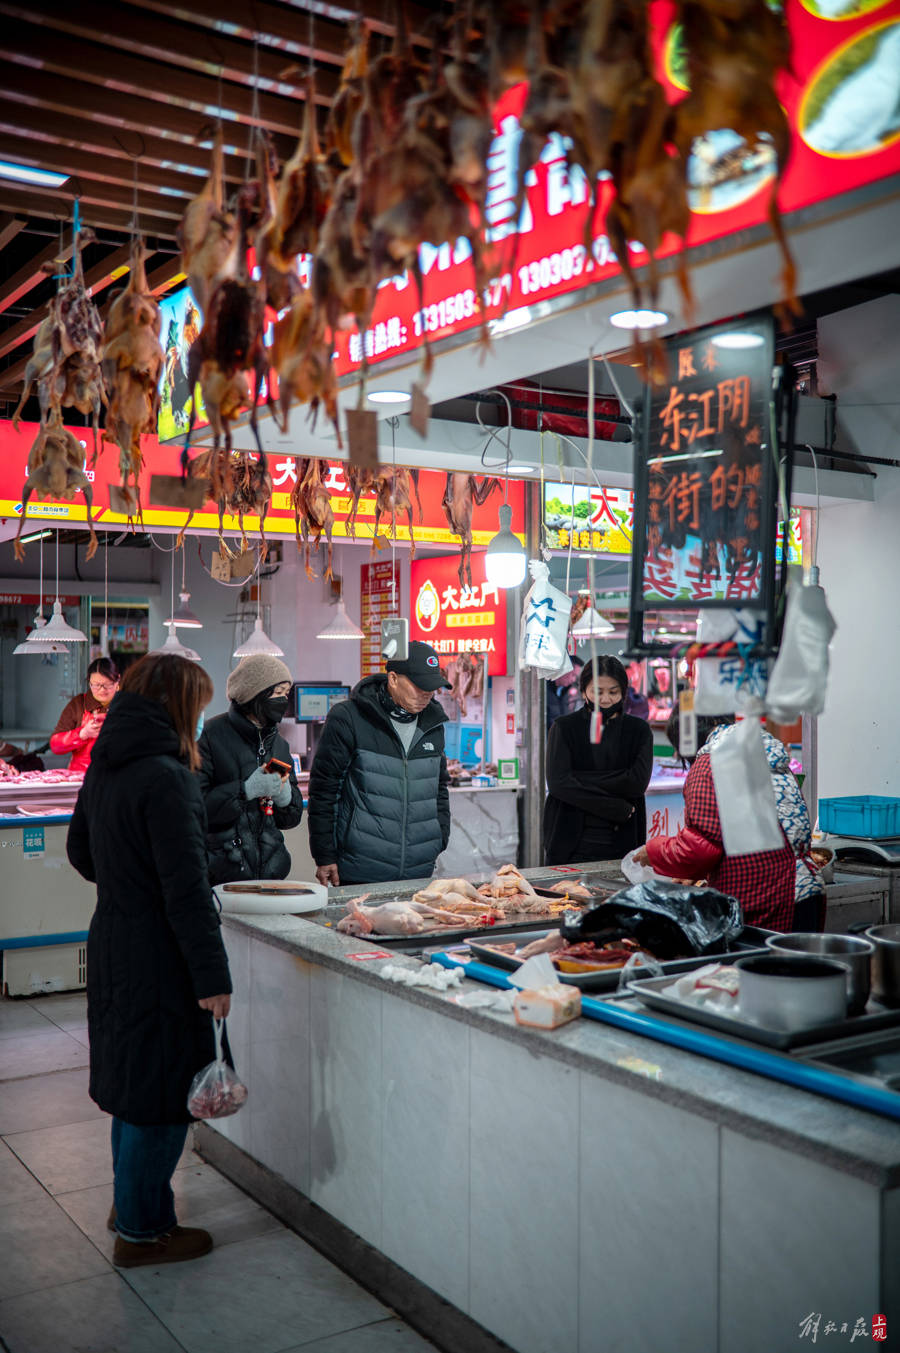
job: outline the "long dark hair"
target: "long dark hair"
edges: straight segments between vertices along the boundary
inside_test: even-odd
[[[207,672],[197,663],[172,654],[148,654],[129,668],[122,681],[121,690],[137,694],[161,704],[169,715],[179,739],[179,753],[193,771],[201,764],[195,740],[196,727],[202,708],[211,701],[214,691],[213,683]]]
[[[629,686],[627,673],[622,663],[614,655],[600,655],[594,660],[588,661],[581,671],[579,683],[583,695],[591,682],[600,677],[612,678],[621,688],[623,699],[627,694]]]

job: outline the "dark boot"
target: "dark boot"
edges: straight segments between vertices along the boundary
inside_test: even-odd
[[[110,1210],[107,1221],[107,1229],[111,1232],[116,1233],[116,1208],[114,1203]]]
[[[116,1267],[127,1268],[183,1262],[201,1257],[209,1253],[213,1247],[213,1239],[207,1231],[199,1228],[187,1228],[176,1225],[170,1232],[148,1242],[131,1242],[117,1235],[114,1248],[113,1263]]]

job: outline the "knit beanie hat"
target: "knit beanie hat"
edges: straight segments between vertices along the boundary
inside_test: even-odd
[[[269,655],[250,655],[241,659],[239,663],[228,676],[226,686],[226,697],[238,705],[248,704],[262,691],[286,681],[292,681],[291,673],[286,664],[277,657]]]

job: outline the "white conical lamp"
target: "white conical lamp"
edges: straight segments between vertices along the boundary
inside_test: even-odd
[[[170,621],[165,623],[169,634],[162,647],[149,651],[154,655],[168,654],[199,663],[201,660],[199,654],[194,650],[181,643],[178,638],[174,624]]]
[[[255,621],[253,631],[246,641],[237,647],[232,654],[237,658],[242,658],[246,656],[261,655],[284,657],[284,651],[271,639],[267,636],[263,629],[261,619],[258,615]]]
[[[35,617],[34,630],[13,651],[14,656],[30,654],[59,653],[68,652],[67,646],[57,640],[47,639],[45,635],[47,622],[40,609]]]
[[[316,635],[317,639],[324,639],[331,640],[335,639],[360,641],[365,638],[365,634],[352,620],[346,610],[345,604],[342,597],[336,603],[335,614],[331,622]]]
[[[506,589],[518,586],[525,579],[527,563],[527,551],[511,530],[512,510],[505,502],[499,509],[499,531],[488,544],[485,555],[485,566],[487,579],[491,584]]]
[[[45,643],[49,641],[66,643],[79,642],[87,642],[87,637],[82,631],[69,625],[65,620],[62,613],[62,607],[57,595],[50,620],[42,628],[33,630],[26,640],[28,644]]]
[[[168,625],[171,623],[178,627],[199,629],[203,627],[203,623],[190,608],[190,593],[186,590],[185,575],[185,559],[186,547],[182,543],[182,578],[181,589],[179,593],[179,605],[164,623]]]
[[[572,637],[578,641],[587,640],[593,637],[600,637],[608,635],[614,631],[614,625],[595,610],[593,606],[589,606],[573,627],[571,631]]]

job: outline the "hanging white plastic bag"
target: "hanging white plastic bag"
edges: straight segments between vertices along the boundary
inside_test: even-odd
[[[709,753],[724,848],[728,857],[782,849],[785,844],[778,817],[771,772],[766,755],[758,716],[750,714],[714,744]]]
[[[542,560],[531,560],[528,565],[534,581],[525,599],[523,610],[519,656],[519,667],[536,669],[542,677],[554,677],[568,669],[567,639],[572,603],[569,597],[554,587],[549,581],[549,568]]]
[[[248,1090],[225,1060],[222,1048],[222,1035],[225,1021],[215,1019],[214,1025],[216,1058],[194,1076],[189,1092],[187,1103],[188,1112],[196,1119],[215,1119],[229,1116],[237,1112],[248,1097]]]
[[[773,719],[782,724],[791,724],[802,714],[819,715],[824,710],[829,664],[829,645],[837,626],[828,608],[825,592],[818,584],[793,586],[789,587],[786,616],[781,646],[770,678],[766,701],[767,708]]]
[[[622,859],[620,867],[622,873],[630,884],[638,884],[665,877],[658,874],[649,866],[639,864],[634,857],[637,850],[632,850]]]
[[[768,663],[763,658],[746,661],[736,647],[731,653],[722,657],[699,658],[695,661],[696,682],[694,708],[696,714],[713,715],[738,712],[746,694],[759,695],[764,694]],[[755,612],[744,609],[739,611],[711,610],[701,612],[697,634],[698,644],[714,644],[732,642],[745,648],[752,648],[762,637],[762,622]]]

